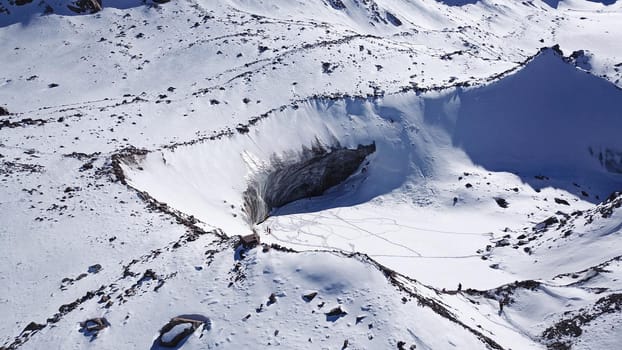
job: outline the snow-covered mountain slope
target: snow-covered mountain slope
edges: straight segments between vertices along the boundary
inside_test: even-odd
[[[413,92],[396,94],[379,99],[311,100],[275,113],[233,136],[154,152],[129,159],[123,168],[129,184],[178,210],[225,231],[246,234],[252,229],[244,195],[250,180],[271,172],[276,163],[298,162],[304,147],[311,148],[315,142],[331,147],[352,147],[375,143],[376,151],[351,179],[324,196],[296,202],[279,209],[259,227],[267,232],[270,227],[270,240],[300,249],[335,249],[364,252],[390,267],[431,284],[450,288],[465,280],[464,271],[478,266],[487,272],[489,263],[481,260],[476,251],[486,246],[492,236],[503,236],[508,228],[517,230],[528,222],[544,220],[567,206],[554,200],[572,201],[575,208],[583,210],[622,186],[618,149],[622,149],[621,129],[622,91],[607,82],[580,71],[568,64],[553,50],[544,50],[521,70],[499,81],[483,87],[461,88],[420,95]],[[516,276],[489,278],[483,273],[471,276],[468,285],[486,288],[521,278]],[[277,192],[283,184],[263,184],[266,193]],[[451,250],[442,245],[449,239],[464,242]],[[509,203],[509,208],[500,208],[494,199],[502,199]],[[445,259],[442,267],[430,268],[438,259]],[[462,221],[458,231],[454,220]],[[412,264],[413,259],[424,263]]]
[[[622,3],[589,1],[282,0],[86,1],[60,0],[26,1],[0,0],[0,313],[0,349],[78,348],[127,349],[161,348],[159,332],[174,317],[190,318],[172,331],[194,330],[177,349],[233,348],[481,349],[610,349],[620,342],[619,254],[622,171],[622,46],[620,40]],[[108,327],[98,332],[80,326],[80,321],[103,316]],[[239,246],[240,236],[256,232],[263,243],[253,249]]]

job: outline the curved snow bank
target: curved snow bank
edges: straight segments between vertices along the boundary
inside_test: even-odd
[[[622,91],[609,83],[569,65],[553,50],[546,50],[523,69],[487,86],[425,94],[405,93],[374,100],[358,99],[313,100],[275,112],[234,136],[148,153],[144,158],[125,162],[122,167],[129,184],[176,209],[223,230],[229,235],[249,233],[248,223],[261,222],[268,211],[301,196],[290,197],[290,190],[305,182],[309,172],[298,172],[313,145],[354,150],[363,145],[375,143],[376,149],[360,167],[360,156],[338,179],[342,180],[355,169],[354,174],[322,195],[293,202],[276,209],[268,220],[259,225],[267,240],[299,249],[334,249],[364,252],[387,266],[436,286],[455,287],[459,282],[478,288],[488,288],[521,278],[490,267],[481,257],[492,236],[505,236],[510,228],[523,228],[527,220],[539,222],[559,211],[585,210],[622,185],[622,174],[617,172],[622,141],[617,135],[622,128]],[[260,195],[251,197],[270,203],[249,205],[244,193],[258,184]],[[321,173],[339,162],[316,162]],[[509,204],[504,209],[496,204],[499,197]],[[527,251],[519,250],[529,259]]]
[[[346,113],[347,106],[354,105],[364,108],[372,107],[369,101],[358,100],[342,101],[321,101],[305,103],[295,110],[287,110],[261,122],[249,132],[215,141],[150,153],[135,162],[129,161],[122,165],[129,184],[163,202],[206,223],[221,227],[230,235],[248,232],[248,221],[252,224],[263,219],[271,208],[305,196],[316,195],[346,179],[375,147],[359,147],[359,145],[375,145],[376,152],[369,156],[375,171],[361,171],[348,182],[350,187],[367,180],[374,183],[333,204],[346,206],[364,202],[400,186],[408,172],[407,149],[399,126],[371,112],[354,115]],[[318,157],[315,165],[303,166],[315,144],[329,150],[326,157]],[[293,184],[302,175],[307,180],[312,172],[320,174],[317,182]],[[253,191],[257,192],[249,202],[244,199]],[[294,193],[309,185],[302,195]],[[341,173],[336,176],[334,169],[338,167]],[[255,199],[265,203],[257,204]]]

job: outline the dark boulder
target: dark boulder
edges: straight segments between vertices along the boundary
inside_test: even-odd
[[[508,208],[509,204],[504,198],[497,197],[495,198],[494,198],[498,206],[502,208]]]
[[[341,305],[338,305],[326,313],[325,312],[326,320],[329,321],[334,322],[338,319],[347,315],[347,310],[343,309]]]
[[[80,323],[80,327],[79,331],[85,336],[94,339],[98,336],[99,332],[110,326],[110,323],[104,318],[92,318]]]
[[[563,199],[558,198],[554,198],[555,203],[563,205],[568,205],[566,206],[570,205],[569,202]]]
[[[319,293],[315,292],[310,292],[312,293],[308,293],[302,296],[303,300],[307,302],[311,302],[317,295]]]
[[[154,343],[151,349],[168,348],[179,348],[187,339],[191,335],[198,329],[203,326],[210,327],[210,320],[204,316],[196,315],[182,315],[171,319],[160,331],[160,334]]]

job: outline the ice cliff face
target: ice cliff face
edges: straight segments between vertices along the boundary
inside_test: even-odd
[[[249,223],[253,225],[263,221],[270,213],[272,209],[300,199],[320,195],[330,188],[342,182],[355,172],[361,165],[367,156],[376,151],[375,143],[368,145],[359,145],[356,149],[338,148],[328,150],[319,145],[303,153],[302,159],[296,161],[288,160],[275,162],[273,169],[256,175],[250,183],[248,188],[244,193],[244,209],[247,215]]]

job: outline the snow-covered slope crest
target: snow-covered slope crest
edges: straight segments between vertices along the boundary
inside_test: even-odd
[[[176,252],[162,251],[160,255],[135,262],[128,271],[131,275],[100,291],[112,301],[103,312],[95,298],[87,300],[55,322],[53,327],[39,321],[19,336],[26,340],[23,349],[41,349],[50,344],[88,346],[96,345],[111,349],[151,344],[158,331],[173,315],[200,314],[207,318],[209,326],[191,336],[183,345],[183,349],[228,348],[267,348],[278,345],[288,348],[315,349],[319,346],[332,348],[351,347],[388,349],[402,347],[441,349],[449,345],[472,349],[505,349],[516,346],[526,349],[541,349],[537,343],[515,331],[487,321],[464,297],[439,293],[415,282],[381,270],[361,256],[348,257],[334,253],[290,253],[268,248],[247,250],[242,248],[232,249],[229,242],[206,244],[207,254],[192,254],[193,247],[182,247]],[[103,313],[111,326],[92,338],[75,331],[63,332],[89,315]],[[171,264],[172,253],[186,255],[187,264]],[[172,299],[178,300],[173,307],[160,307]],[[197,279],[210,282],[199,287],[194,284]],[[11,345],[10,349],[21,346],[18,342]],[[476,325],[484,326],[490,331],[483,331]],[[445,332],[428,331],[442,328]],[[134,275],[132,271],[146,271]]]

